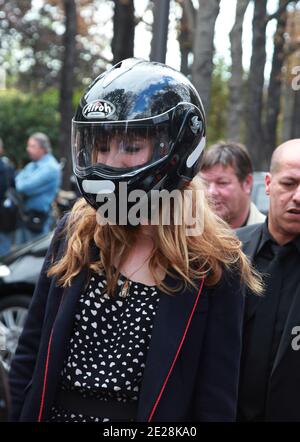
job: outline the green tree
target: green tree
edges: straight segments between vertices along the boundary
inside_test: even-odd
[[[22,167],[28,159],[26,151],[26,142],[31,133],[39,131],[44,132],[49,136],[52,143],[54,154],[57,154],[59,124],[58,101],[58,92],[54,90],[50,90],[43,94],[38,95],[26,94],[16,90],[0,91],[0,136],[3,140],[6,153],[15,163],[17,167]]]
[[[229,67],[225,64],[224,59],[220,58],[215,61],[215,65],[212,78],[210,109],[207,119],[207,146],[225,137],[228,115],[227,108],[229,93]]]
[[[0,66],[6,69],[8,87],[17,87],[24,91],[43,91],[50,87],[58,87],[60,82],[59,74],[61,70],[64,51],[64,43],[63,38],[65,26],[64,0],[45,0],[41,2],[35,2],[27,0],[0,0]],[[108,10],[113,8],[106,5],[104,0],[77,0],[77,16],[78,34],[76,41],[77,63],[74,69],[75,83],[79,87],[83,82],[87,84],[104,70],[107,63],[111,61],[102,56],[103,51],[109,44],[109,38],[101,31],[103,23],[99,26],[99,11],[101,7]]]

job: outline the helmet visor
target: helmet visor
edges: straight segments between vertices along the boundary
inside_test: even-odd
[[[165,158],[170,152],[172,143],[169,131],[169,122],[167,121],[156,124],[117,122],[100,122],[94,123],[80,122],[72,121],[72,146],[73,162],[77,173],[85,175],[90,172],[99,170],[100,171],[114,174],[131,173],[153,164]]]

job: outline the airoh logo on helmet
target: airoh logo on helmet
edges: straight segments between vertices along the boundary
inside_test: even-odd
[[[83,116],[88,119],[103,118],[107,118],[114,114],[115,112],[115,107],[111,102],[104,100],[98,100],[100,99],[92,101],[92,102],[85,105],[82,112]]]

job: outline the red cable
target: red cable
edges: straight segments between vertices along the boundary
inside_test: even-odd
[[[203,287],[204,282],[204,278],[203,278],[200,286],[199,291],[189,318],[182,338],[171,366],[169,371],[166,377],[162,387],[158,396],[156,400],[150,415],[147,422],[151,422],[152,419],[157,407],[165,388],[173,369],[178,357],[185,339],[191,321],[196,307]]]
[[[41,398],[40,409],[39,413],[38,422],[41,422],[42,420],[42,416],[43,412],[44,404],[46,389],[47,378],[48,374],[48,370],[50,354],[51,346],[52,342],[53,328],[52,329],[48,345],[46,361],[44,377],[43,386],[42,396]]]

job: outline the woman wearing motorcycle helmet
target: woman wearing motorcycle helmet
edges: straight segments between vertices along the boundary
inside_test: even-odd
[[[195,178],[205,142],[205,118],[201,101],[195,89],[186,77],[166,65],[135,59],[129,59],[121,62],[97,78],[83,95],[73,120],[72,145],[73,169],[83,198],[77,202],[69,215],[63,219],[57,229],[40,277],[10,373],[13,408],[12,419],[26,421],[229,421],[235,420],[240,351],[243,301],[241,286],[243,279],[256,293],[261,291],[260,283],[240,249],[240,243],[224,222],[214,214],[206,200],[201,182]],[[201,230],[188,236],[185,222],[175,222],[177,208],[191,209],[201,220]],[[174,201],[169,205],[156,200],[157,192],[168,194],[175,191]],[[194,197],[187,203],[179,198],[187,192]],[[170,217],[165,217],[166,205],[170,211]]]

